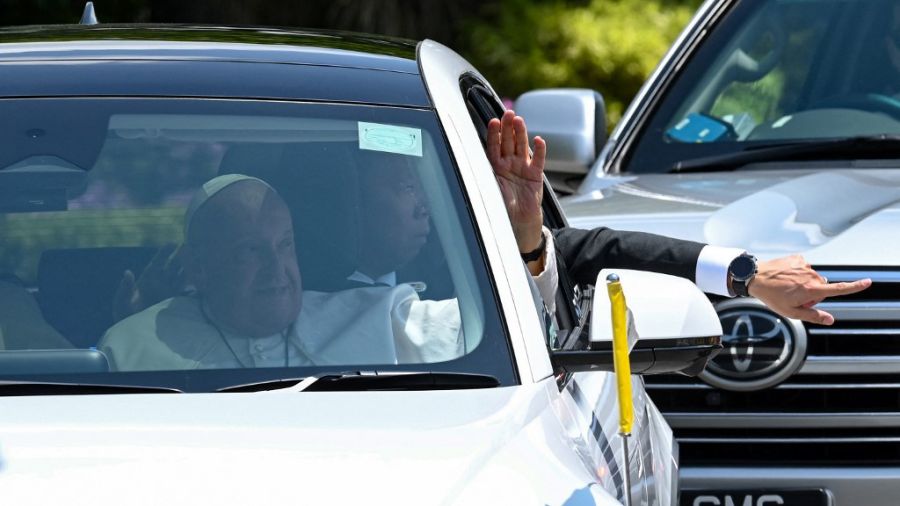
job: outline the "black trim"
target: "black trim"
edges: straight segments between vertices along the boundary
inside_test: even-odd
[[[722,344],[705,344],[692,346],[661,346],[649,348],[633,349],[629,356],[633,374],[654,374],[678,372],[690,376],[694,376],[702,372],[708,361],[717,355],[722,349]],[[614,372],[613,357],[612,350],[565,350],[551,352],[551,358],[554,368],[568,373],[601,371]]]
[[[486,147],[487,131],[487,125],[490,120],[495,118],[499,119],[505,111],[503,104],[494,94],[489,87],[473,74],[467,73],[460,77],[460,88],[469,113],[483,146]]]
[[[535,249],[529,252],[525,253],[521,253],[521,257],[524,262],[528,263],[536,261],[540,259],[544,256],[544,251],[546,248],[546,235],[542,234],[540,243]]]

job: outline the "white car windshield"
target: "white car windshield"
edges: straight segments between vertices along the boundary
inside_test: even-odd
[[[729,154],[788,143],[809,144],[848,139],[895,142],[900,133],[900,2],[889,0],[768,0],[739,2],[716,23],[662,99],[624,170],[637,173],[677,171],[679,162]],[[803,152],[804,159],[847,159],[857,156],[871,158],[878,148],[864,142],[851,145],[830,145],[822,158]]]
[[[4,149],[0,153],[0,233],[4,238],[0,263],[0,380],[155,386],[201,391],[277,378],[302,377],[324,372],[369,370],[458,372],[490,375],[507,384],[515,381],[509,349],[463,192],[433,111],[361,105],[205,99],[64,98],[0,100]]]

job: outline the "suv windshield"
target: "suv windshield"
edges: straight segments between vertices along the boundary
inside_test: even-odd
[[[243,100],[61,98],[0,100],[0,235],[0,380],[165,387],[193,391],[336,371],[403,370],[474,373],[494,376],[504,385],[515,381],[510,354],[476,237],[453,164],[432,111],[360,105],[291,103]]]
[[[806,144],[836,139],[864,138],[865,157],[875,157],[870,141],[885,138],[892,142],[900,132],[900,5],[893,0],[769,0],[739,2],[715,27],[666,94],[646,126],[631,160],[624,160],[623,171],[639,173],[665,172],[679,168],[679,162],[708,159],[711,163],[727,162],[728,154],[790,143]],[[850,148],[836,154],[832,144],[826,143],[828,153],[821,159],[846,159],[859,155]],[[788,151],[792,156],[816,159],[815,150]],[[764,155],[746,161],[767,161]],[[771,155],[785,156],[784,150]]]

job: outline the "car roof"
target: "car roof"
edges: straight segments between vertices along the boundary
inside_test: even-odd
[[[47,96],[189,96],[342,101],[425,107],[431,106],[416,62],[416,42],[377,36],[336,32],[266,28],[174,25],[56,25],[6,28],[0,30],[0,97]]]

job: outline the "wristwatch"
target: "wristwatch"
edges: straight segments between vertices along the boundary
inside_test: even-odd
[[[755,276],[757,272],[757,260],[754,256],[744,253],[734,259],[729,265],[727,270],[729,287],[731,291],[735,296],[742,297],[749,297],[749,284]]]
[[[541,240],[538,246],[532,251],[525,253],[521,253],[522,259],[526,264],[540,259],[543,255],[546,248],[546,237],[542,230]]]

